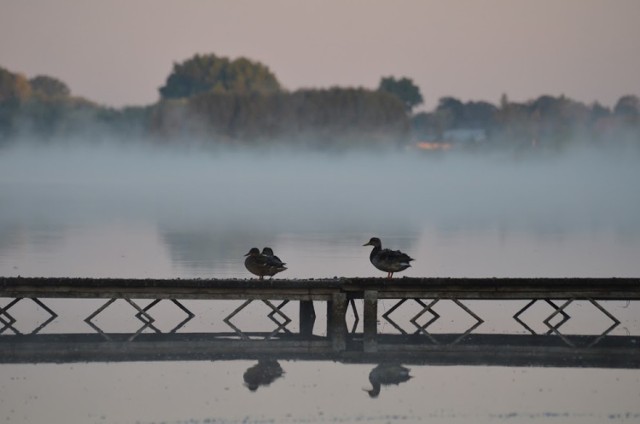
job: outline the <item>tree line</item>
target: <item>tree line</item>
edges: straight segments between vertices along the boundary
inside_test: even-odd
[[[507,96],[503,95],[498,106],[484,101],[474,101],[464,102],[451,97],[442,97],[434,111],[418,113],[412,117],[413,133],[420,138],[447,141],[447,133],[451,133],[458,129],[472,129],[481,130],[485,136],[483,145],[491,147],[540,147],[561,148],[570,144],[581,143],[600,144],[634,144],[640,148],[640,99],[635,95],[625,95],[619,98],[612,110],[595,101],[591,106],[571,99],[563,95],[559,96],[542,95],[535,99],[522,103],[509,101]],[[468,147],[478,147],[476,143],[467,143]]]
[[[159,87],[159,101],[140,107],[110,108],[74,95],[65,83],[53,77],[41,75],[30,79],[0,66],[0,143],[8,143],[22,135],[36,136],[44,140],[75,135],[86,136],[100,132],[168,143],[193,142],[214,145],[267,145],[275,142],[324,148],[346,148],[354,146],[380,146],[397,147],[423,141],[438,143],[456,142],[461,148],[522,147],[560,147],[570,143],[630,143],[640,147],[640,99],[635,95],[623,95],[611,109],[596,103],[588,105],[563,96],[544,95],[523,103],[511,102],[505,94],[497,105],[484,101],[462,101],[453,97],[442,97],[433,111],[414,113],[414,109],[424,101],[420,89],[408,78],[383,77],[376,89],[344,87],[287,91],[266,65],[245,58],[231,59],[210,54],[196,56],[175,64],[163,87]],[[456,135],[464,131],[483,136],[466,142]]]

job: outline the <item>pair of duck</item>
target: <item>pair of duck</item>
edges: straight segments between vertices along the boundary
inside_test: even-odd
[[[410,267],[410,262],[415,260],[408,255],[398,250],[382,249],[381,240],[375,236],[362,246],[373,246],[370,256],[370,262],[378,269],[387,273],[387,278],[391,279],[394,273],[402,271]],[[278,257],[274,255],[271,248],[265,247],[261,253],[258,248],[254,247],[246,254],[245,265],[247,269],[261,280],[266,276],[272,276],[287,269],[286,264],[281,261]]]
[[[246,254],[245,267],[252,273],[258,276],[261,281],[266,276],[274,277],[274,275],[287,269],[286,263],[282,262],[278,257],[274,255],[273,250],[269,247],[264,247],[261,253],[258,248],[254,247]]]

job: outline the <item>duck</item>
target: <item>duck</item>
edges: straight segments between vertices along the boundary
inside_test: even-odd
[[[267,265],[268,267],[266,275],[273,277],[274,275],[287,269],[286,263],[282,262],[278,256],[275,256],[273,250],[269,247],[264,247],[261,254],[267,258]]]
[[[248,253],[244,255],[246,258],[244,263],[246,268],[253,274],[259,277],[262,281],[265,275],[271,276],[271,277],[277,273],[287,269],[282,262],[278,258],[277,260],[272,257],[262,254],[257,247],[252,247]]]
[[[382,249],[381,240],[375,236],[362,246],[374,246],[370,254],[370,261],[379,270],[387,272],[387,278],[391,279],[394,273],[402,271],[410,267],[411,266],[410,262],[415,260],[408,255],[398,250],[394,251],[389,249]]]
[[[246,269],[255,275],[259,277],[261,281],[267,272],[267,258],[263,255],[261,255],[260,250],[256,247],[252,247],[248,253],[244,255],[246,258],[244,262]]]
[[[366,390],[371,398],[375,398],[379,395],[382,385],[399,385],[399,384],[407,381],[413,377],[409,375],[410,370],[400,364],[394,363],[381,363],[369,372],[369,380],[372,386],[372,390]]]

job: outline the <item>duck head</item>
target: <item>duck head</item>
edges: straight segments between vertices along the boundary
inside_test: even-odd
[[[260,255],[260,252],[258,248],[254,247],[252,248],[251,248],[249,252],[243,256],[256,256]]]
[[[362,246],[368,246],[381,247],[381,243],[380,239],[376,237],[372,237],[369,241]]]
[[[273,250],[269,247],[264,247],[262,251],[262,254],[266,256],[274,256]]]
[[[369,390],[367,390],[368,393],[371,398],[376,398],[379,396],[381,387],[380,386],[378,383],[373,389]]]

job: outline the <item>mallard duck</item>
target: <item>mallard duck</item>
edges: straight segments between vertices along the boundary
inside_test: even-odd
[[[275,256],[273,250],[269,247],[264,247],[261,254],[266,257],[268,269],[265,275],[272,276],[287,269],[286,263],[282,262],[279,257]]]
[[[400,251],[393,251],[389,249],[382,249],[380,239],[376,237],[372,237],[364,246],[374,246],[374,247],[370,254],[370,261],[377,269],[387,272],[387,278],[392,278],[393,273],[402,271],[411,266],[409,263],[415,259]]]
[[[258,276],[260,280],[262,280],[267,271],[267,260],[265,256],[261,254],[257,247],[253,247],[245,256],[246,258],[244,263],[246,268],[253,274]]]
[[[258,276],[261,281],[265,276],[272,276],[279,272],[283,271],[287,269],[281,261],[273,259],[273,258],[260,253],[258,248],[254,247],[246,254],[245,267],[252,273]]]
[[[372,386],[372,390],[366,390],[369,394],[370,397],[376,397],[380,394],[381,385],[397,385],[407,381],[412,378],[409,374],[409,369],[399,364],[393,363],[381,363],[372,370],[369,375],[369,380]]]

